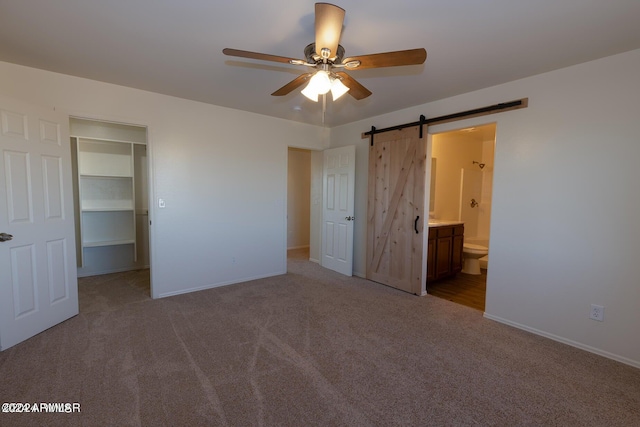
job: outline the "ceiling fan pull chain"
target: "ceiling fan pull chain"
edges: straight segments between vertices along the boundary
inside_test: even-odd
[[[322,95],[323,99],[322,116],[322,124],[325,124],[325,120],[326,106],[326,93]]]

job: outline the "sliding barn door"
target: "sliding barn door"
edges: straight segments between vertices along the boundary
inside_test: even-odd
[[[412,293],[421,294],[423,278],[423,238],[426,153],[426,138],[420,140],[418,126],[374,135],[374,145],[370,146],[369,161],[367,261],[367,278],[374,281]]]

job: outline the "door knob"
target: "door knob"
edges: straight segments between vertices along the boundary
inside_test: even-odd
[[[0,233],[0,242],[3,242],[12,240],[13,236],[9,234],[5,233]]]
[[[348,216],[344,218],[346,219],[344,220],[350,221],[355,220],[355,217],[353,216]]]

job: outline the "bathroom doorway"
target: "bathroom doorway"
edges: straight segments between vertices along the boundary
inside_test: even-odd
[[[432,139],[432,158],[437,160],[437,168],[432,186],[433,206],[429,213],[430,218],[446,221],[460,221],[464,223],[464,243],[490,248],[490,226],[496,127],[495,123],[482,125],[435,134]],[[485,307],[487,273],[489,266],[489,254],[479,258],[480,274],[470,274],[466,272],[460,272],[452,276],[431,282],[427,282],[427,293],[442,298],[483,311]]]

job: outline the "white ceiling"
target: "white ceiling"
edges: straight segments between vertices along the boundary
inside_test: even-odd
[[[284,97],[272,97],[270,93],[309,69],[285,64],[230,57],[221,53],[225,47],[303,59],[303,48],[314,40],[314,0],[0,0],[0,61],[4,61],[297,121],[321,125],[321,103],[310,102],[297,90]],[[327,101],[326,126],[335,126],[626,51],[640,48],[640,0],[368,0],[334,0],[346,13],[341,42],[349,56],[425,47],[428,55],[424,65],[354,71],[348,72],[374,94],[360,102],[347,95],[335,102]]]

